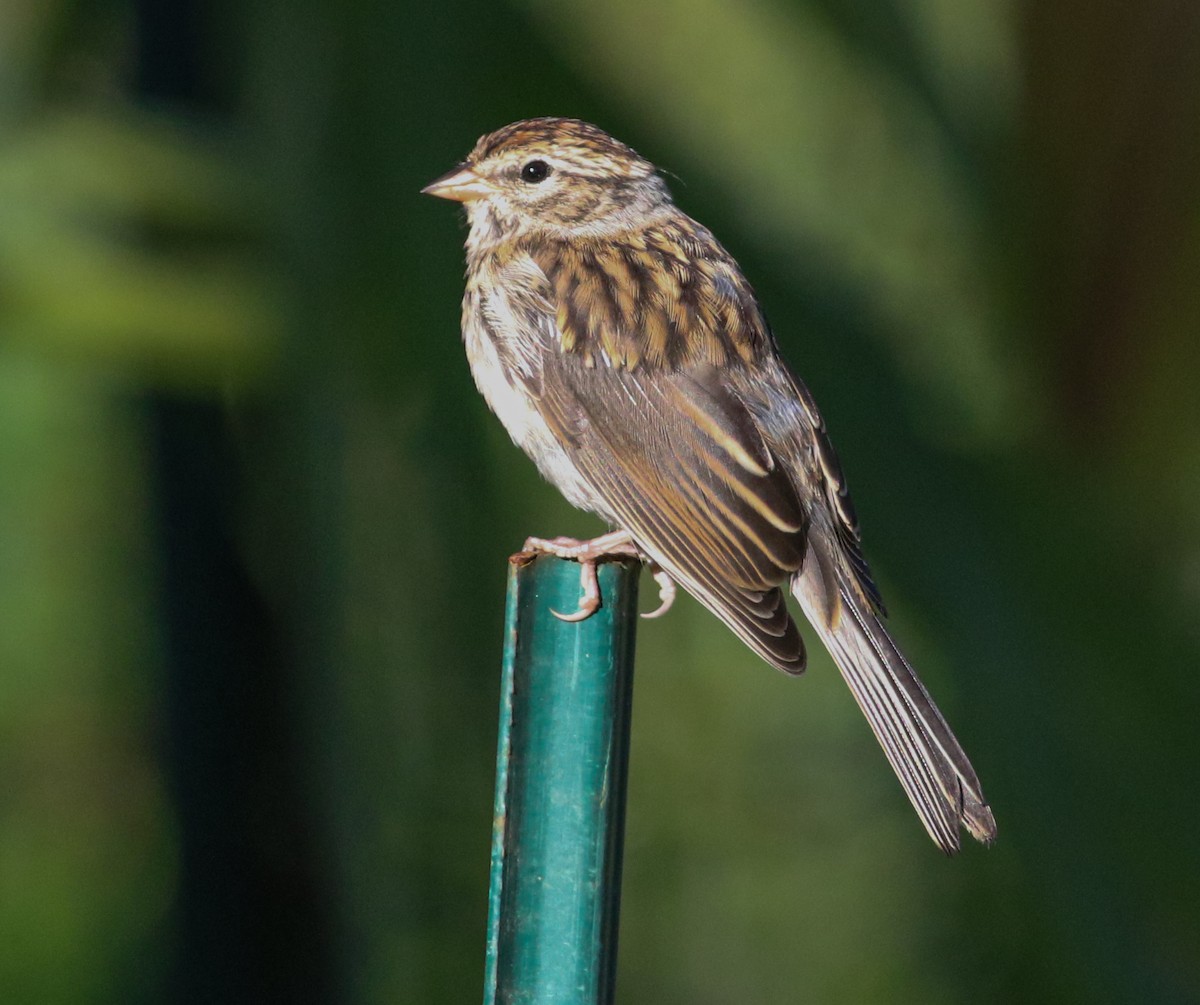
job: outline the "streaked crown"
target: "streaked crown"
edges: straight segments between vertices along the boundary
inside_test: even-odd
[[[472,164],[513,164],[537,156],[552,158],[582,177],[644,179],[655,175],[655,167],[633,149],[592,124],[581,120],[565,118],[543,117],[514,122],[480,138],[467,160]]]

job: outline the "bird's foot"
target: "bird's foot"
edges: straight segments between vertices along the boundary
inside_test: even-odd
[[[668,612],[674,602],[677,590],[676,585],[667,572],[651,560],[647,562],[648,566],[655,581],[659,587],[659,594],[660,604],[654,611],[642,613],[641,617],[647,619],[657,618]]]
[[[599,609],[601,602],[597,573],[597,563],[603,559],[617,557],[632,557],[647,563],[659,588],[660,605],[654,611],[641,615],[646,618],[656,618],[667,612],[675,599],[676,586],[665,571],[642,554],[627,531],[616,531],[588,540],[580,540],[563,536],[550,539],[531,537],[527,539],[521,552],[512,556],[510,561],[519,564],[526,564],[542,553],[580,562],[582,595],[579,608],[571,614],[563,614],[552,609],[551,613],[562,621],[577,622],[587,619]]]

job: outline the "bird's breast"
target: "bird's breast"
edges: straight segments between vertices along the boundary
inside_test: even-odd
[[[560,491],[572,505],[608,519],[604,506],[594,491],[580,475],[565,448],[555,436],[538,408],[536,399],[528,383],[531,376],[508,363],[510,355],[501,353],[496,336],[485,321],[482,304],[472,301],[473,295],[469,293],[464,301],[463,336],[467,355],[474,381],[489,407],[498,418],[512,439],[534,462],[542,476]]]

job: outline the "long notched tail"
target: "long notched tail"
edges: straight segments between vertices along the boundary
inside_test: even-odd
[[[824,564],[811,552],[803,570],[794,577],[791,589],[833,657],[931,838],[949,855],[960,848],[960,826],[987,845],[996,837],[996,824],[970,762],[916,674],[848,574],[834,563]]]

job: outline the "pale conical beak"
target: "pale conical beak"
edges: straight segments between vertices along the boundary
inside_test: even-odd
[[[491,188],[469,165],[461,164],[421,189],[421,193],[455,201],[465,202],[484,197],[491,193]]]

